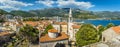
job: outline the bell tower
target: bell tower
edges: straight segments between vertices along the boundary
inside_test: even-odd
[[[73,26],[72,19],[72,9],[70,7],[69,11],[68,24],[68,35],[70,36],[69,40],[72,40],[73,38],[73,31],[72,24]]]

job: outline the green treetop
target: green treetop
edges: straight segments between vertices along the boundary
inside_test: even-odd
[[[76,34],[76,43],[78,46],[82,46],[94,43],[98,41],[99,41],[98,31],[95,29],[97,28],[95,28],[90,24],[83,24],[79,30]]]
[[[19,34],[24,38],[25,38],[31,42],[35,41],[38,37],[39,35],[39,31],[35,28],[29,25],[25,25],[27,26],[22,26],[24,27],[20,28]]]
[[[53,29],[53,26],[51,24],[46,27],[44,32],[43,33],[44,35],[47,34],[49,29]]]
[[[106,26],[106,30],[107,29],[111,27],[116,26],[112,23],[110,23]]]

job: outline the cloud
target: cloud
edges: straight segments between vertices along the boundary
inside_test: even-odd
[[[52,7],[52,3],[53,4],[56,2],[49,0],[43,0],[45,1],[40,0],[35,2],[38,3],[45,5],[49,7]]]
[[[8,9],[19,10],[19,8],[14,7],[6,5],[4,6],[0,6],[0,9]]]
[[[1,0],[0,3],[0,9],[13,9],[17,10],[15,9],[20,9],[20,7],[24,7],[34,5],[30,3],[26,3],[14,0]]]
[[[68,1],[59,0],[58,3],[59,8],[60,7],[64,7],[67,8],[65,7],[70,8],[78,8],[87,9],[95,6],[93,5],[89,2],[85,2],[81,1],[83,2],[78,2],[74,0]]]
[[[53,4],[57,4],[57,7],[68,8],[76,8],[87,9],[95,6],[93,5],[89,2],[85,2],[83,1],[81,2],[73,0],[59,0],[55,1],[49,0],[42,0],[44,1],[38,0],[40,1],[36,1],[36,2],[44,5],[50,7],[54,7]]]

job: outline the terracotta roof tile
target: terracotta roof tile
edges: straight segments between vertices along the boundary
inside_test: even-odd
[[[0,36],[4,36],[10,34],[9,32],[5,31],[1,32],[0,31]]]
[[[31,21],[26,21],[23,23],[28,24],[32,26],[37,26],[39,22]]]
[[[60,22],[61,25],[67,25],[67,22]]]
[[[79,29],[80,27],[80,25],[73,25],[71,26],[75,29]]]
[[[63,25],[67,25],[67,22],[54,22],[54,24],[61,25],[59,24]]]
[[[45,36],[41,36],[39,40],[41,42],[48,42],[61,40],[68,39],[68,35],[67,36],[64,32],[60,33],[61,35],[56,38],[50,38],[47,33]]]
[[[60,22],[54,22],[54,24],[60,25]]]
[[[55,29],[51,29],[49,30],[47,31],[49,32],[59,32]]]
[[[120,26],[115,26],[117,27],[112,27],[113,30],[118,34],[120,34]]]

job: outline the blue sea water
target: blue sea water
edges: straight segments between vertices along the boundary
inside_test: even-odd
[[[85,24],[92,24],[96,26],[101,25],[105,26],[110,23],[113,23],[115,25],[120,25],[120,20],[78,20],[74,20],[74,22],[83,22],[84,21]]]

